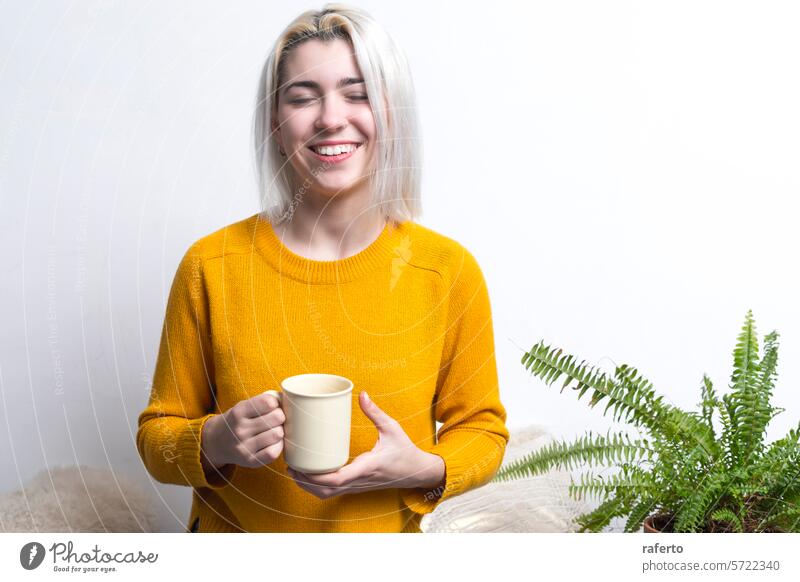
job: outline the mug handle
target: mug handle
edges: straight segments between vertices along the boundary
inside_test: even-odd
[[[273,396],[278,400],[279,404],[279,406],[283,406],[282,397],[282,393],[275,390],[268,390],[262,393],[263,394],[268,394]]]

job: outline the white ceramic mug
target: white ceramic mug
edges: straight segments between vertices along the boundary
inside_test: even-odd
[[[349,457],[353,382],[344,377],[331,374],[311,373],[288,377],[281,382],[282,393],[272,389],[264,392],[277,398],[285,414],[284,430],[284,457],[288,466],[295,470],[310,474],[317,474],[335,471],[346,464]]]

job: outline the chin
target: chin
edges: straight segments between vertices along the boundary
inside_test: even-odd
[[[360,185],[360,181],[354,181],[350,182],[333,184],[331,183],[321,184],[317,184],[316,191],[321,195],[327,198],[332,198],[337,196],[344,195],[353,190]]]

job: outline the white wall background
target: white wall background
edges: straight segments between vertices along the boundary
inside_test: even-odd
[[[499,375],[510,428],[538,422],[566,438],[612,425],[599,411],[530,377],[520,364],[521,352],[543,338],[606,368],[624,362],[638,366],[675,405],[694,407],[704,371],[723,389],[730,375],[733,345],[747,309],[753,309],[761,334],[777,328],[782,336],[776,404],[788,409],[771,424],[768,439],[778,438],[800,420],[800,279],[797,265],[800,140],[799,12],[794,2],[694,1],[667,2],[359,2],[390,30],[410,59],[418,92],[425,147],[424,224],[461,242],[477,256],[487,278],[493,306]],[[43,468],[81,463],[131,474],[164,497],[165,528],[180,532],[189,513],[189,489],[150,482],[135,449],[136,418],[147,402],[167,295],[178,260],[194,239],[258,211],[249,155],[249,127],[258,73],[274,37],[300,11],[322,5],[303,2],[5,2],[0,9],[0,247],[2,251],[0,298],[0,417],[7,428],[0,433],[0,492],[14,489]]]

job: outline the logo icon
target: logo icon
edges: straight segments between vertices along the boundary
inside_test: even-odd
[[[20,552],[20,562],[23,568],[27,570],[32,570],[36,568],[41,564],[45,557],[45,549],[43,545],[37,542],[29,542],[23,546]]]

